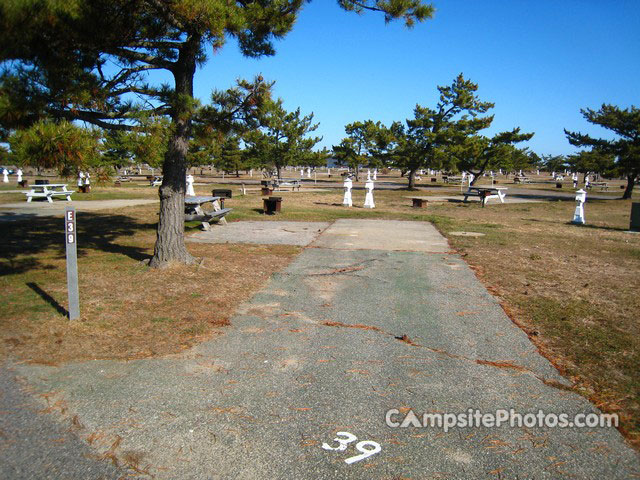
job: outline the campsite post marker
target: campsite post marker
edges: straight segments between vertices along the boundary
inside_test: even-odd
[[[75,207],[67,207],[65,210],[65,235],[66,253],[67,277],[69,312],[69,319],[74,320],[78,319],[80,315],[79,310],[79,297],[78,282],[77,259],[77,244],[76,215]]]

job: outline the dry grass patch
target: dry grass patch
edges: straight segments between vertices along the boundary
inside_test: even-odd
[[[213,335],[228,322],[236,307],[264,284],[270,275],[284,267],[300,249],[287,246],[223,245],[189,244],[191,253],[203,259],[202,265],[194,266],[174,265],[162,270],[151,270],[140,262],[151,254],[155,237],[152,223],[153,209],[127,209],[127,214],[78,214],[79,263],[81,306],[81,321],[71,322],[64,316],[67,303],[65,260],[61,242],[61,219],[36,219],[28,223],[12,223],[12,229],[1,232],[3,249],[9,254],[0,264],[0,285],[4,294],[0,304],[0,354],[35,362],[52,363],[99,358],[130,359],[177,352]],[[129,216],[134,210],[137,218]]]

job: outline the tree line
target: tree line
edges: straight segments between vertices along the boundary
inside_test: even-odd
[[[270,95],[272,84],[264,84],[259,106],[239,116],[237,111],[232,115],[225,112],[242,104],[256,85],[241,80],[236,87],[225,92],[214,92],[212,103],[199,111],[195,117],[185,161],[187,167],[212,166],[227,173],[239,175],[241,171],[260,169],[279,174],[284,166],[324,166],[330,153],[326,150],[313,150],[322,137],[309,136],[319,127],[313,121],[313,113],[304,116],[299,109],[288,111],[284,108],[282,99],[273,100]],[[7,162],[47,169],[55,169],[65,177],[87,168],[114,173],[124,168],[144,165],[162,169],[171,133],[171,125],[167,118],[160,116],[141,117],[135,126],[128,130],[109,130],[96,127],[84,127],[68,121],[45,118],[27,127],[10,130],[3,140],[9,144],[11,153],[6,156]]]
[[[322,137],[310,136],[318,127],[313,114],[303,115],[300,108],[287,112],[281,98],[271,99],[272,84],[259,77],[252,82],[238,81],[234,88],[213,92],[210,104],[196,111],[186,158],[187,167],[212,166],[229,174],[239,175],[241,171],[261,169],[281,177],[283,167],[325,167],[329,158],[353,171],[358,179],[360,168],[398,168],[407,179],[409,189],[416,188],[416,174],[423,169],[472,173],[473,183],[489,170],[512,172],[542,169],[552,172],[568,171],[612,177],[626,177],[627,185],[623,198],[630,198],[639,174],[637,155],[632,144],[637,137],[638,111],[635,107],[625,110],[607,104],[597,111],[588,109],[581,111],[587,120],[615,131],[620,137],[616,140],[604,140],[565,130],[569,142],[584,149],[572,155],[539,155],[525,147],[515,146],[532,138],[533,133],[521,133],[519,127],[487,137],[480,132],[489,127],[495,116],[487,114],[495,104],[481,101],[476,94],[478,86],[460,74],[450,85],[437,87],[440,94],[436,107],[415,106],[413,118],[393,122],[388,126],[373,120],[351,122],[345,126],[346,137],[331,149],[313,150]],[[65,120],[41,119],[27,128],[7,129],[4,139],[11,145],[12,159],[16,164],[58,169],[64,176],[89,166],[100,170],[146,164],[155,168],[161,168],[168,147],[171,125],[167,117],[139,115],[137,125],[128,130],[84,128]]]

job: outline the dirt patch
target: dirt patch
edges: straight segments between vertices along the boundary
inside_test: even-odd
[[[338,327],[356,329],[367,330],[379,332],[388,334],[382,330],[378,327],[360,324],[346,324],[341,322],[329,321],[323,321],[322,325],[333,327]]]
[[[509,369],[519,371],[528,372],[529,370],[521,366],[508,362],[498,362],[479,359],[475,361],[480,365],[486,365],[491,366],[502,369]]]

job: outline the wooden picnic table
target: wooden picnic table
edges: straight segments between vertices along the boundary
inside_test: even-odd
[[[67,184],[38,184],[32,186],[29,192],[23,192],[26,196],[27,202],[31,202],[33,198],[46,198],[49,203],[53,203],[53,198],[58,197],[66,197],[66,201],[71,201],[71,196],[74,192],[67,189]]]
[[[507,195],[503,191],[507,189],[506,187],[484,186],[470,186],[467,191],[464,195],[464,202],[467,202],[468,196],[475,196],[480,197],[483,207],[489,199],[496,198],[500,199],[501,203],[504,203],[504,199]]]
[[[233,209],[224,207],[224,197],[214,196],[185,196],[185,221],[192,221],[196,220],[202,222],[202,226],[204,230],[210,230],[210,222],[215,221],[221,224],[226,224],[225,216]],[[205,210],[202,206],[207,203],[212,203],[213,210]]]

